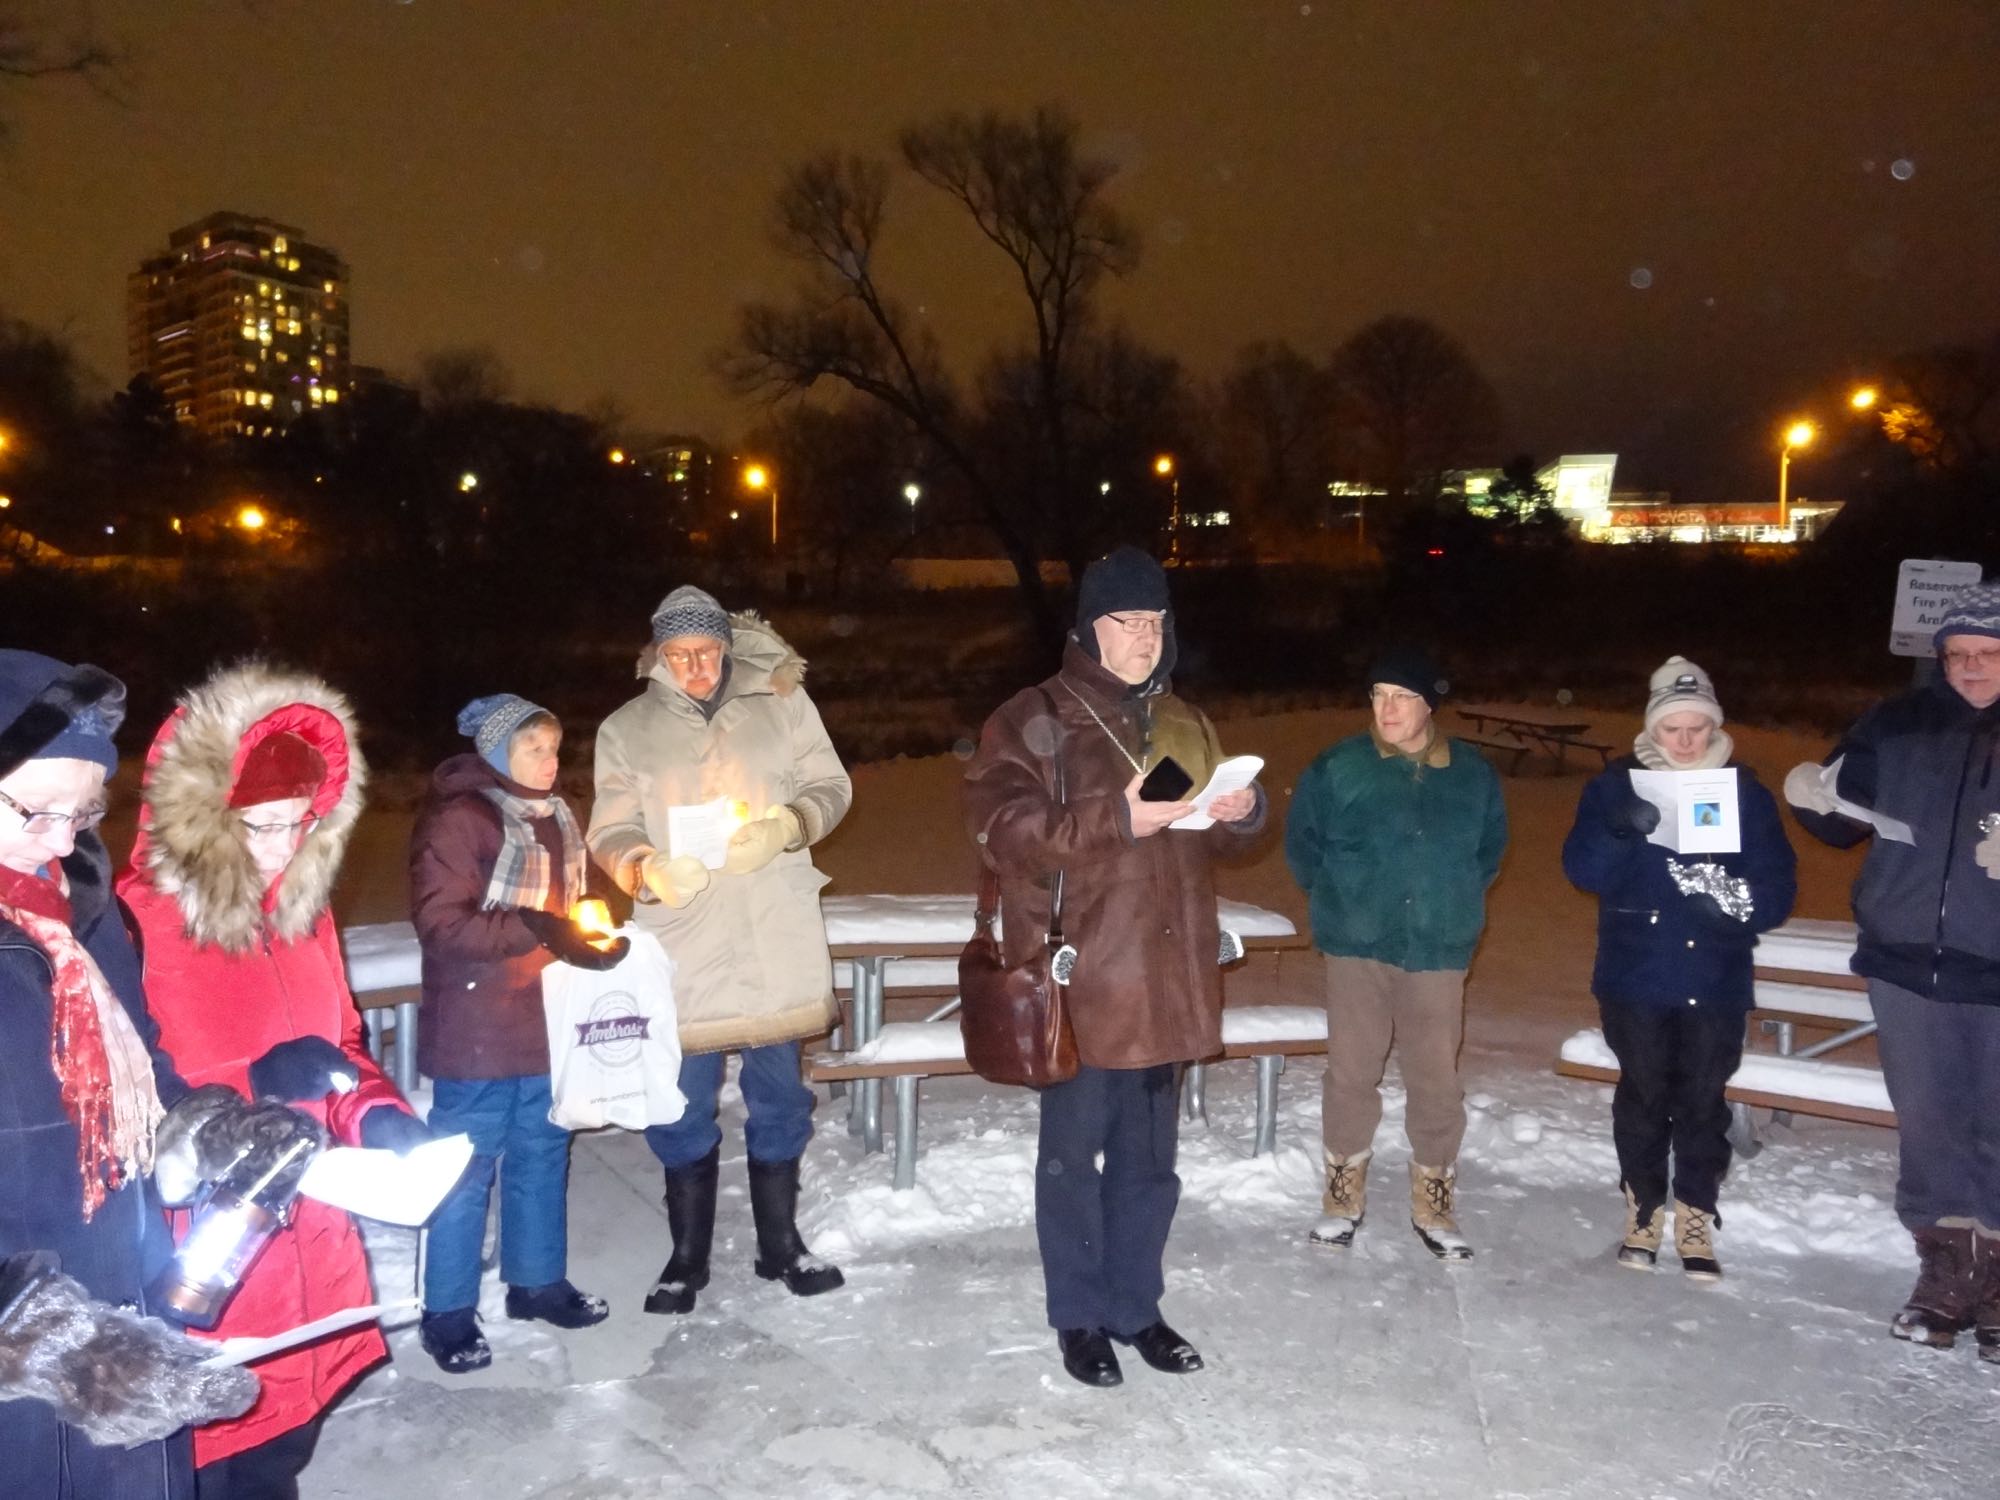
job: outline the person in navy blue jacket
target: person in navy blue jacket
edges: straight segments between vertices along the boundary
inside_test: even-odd
[[[1586,786],[1562,853],[1565,873],[1576,886],[1599,897],[1598,945],[1592,981],[1605,1038],[1621,1066],[1611,1113],[1628,1218],[1618,1263],[1638,1269],[1653,1267],[1661,1240],[1671,1152],[1676,1246],[1686,1273],[1703,1280],[1720,1277],[1712,1233],[1721,1224],[1716,1198],[1731,1157],[1725,1086],[1741,1062],[1757,935],[1787,918],[1796,895],[1796,863],[1775,799],[1747,767],[1737,764],[1710,678],[1700,667],[1675,655],[1653,673],[1643,728],[1630,755],[1619,759]],[[1712,770],[1736,768],[1741,852],[1680,855],[1646,837],[1660,824],[1660,809],[1634,791],[1631,772]],[[1684,892],[1672,869],[1709,861],[1747,884],[1750,910],[1738,916],[1706,891]]]

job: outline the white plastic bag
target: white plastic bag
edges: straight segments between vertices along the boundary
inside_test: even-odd
[[[677,1082],[681,1061],[672,985],[673,963],[655,937],[628,923],[619,934],[630,940],[630,950],[615,967],[600,972],[558,962],[548,965],[542,975],[553,1094],[550,1122],[572,1131],[611,1126],[634,1130],[678,1120],[686,1104]]]

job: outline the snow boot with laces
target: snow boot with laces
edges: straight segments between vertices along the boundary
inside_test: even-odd
[[[1675,1199],[1675,1244],[1685,1274],[1694,1280],[1717,1281],[1722,1278],[1722,1270],[1716,1257],[1712,1234],[1720,1225],[1719,1214],[1697,1208]]]
[[[1625,1233],[1617,1255],[1618,1264],[1632,1269],[1649,1270],[1655,1266],[1662,1241],[1665,1215],[1663,1203],[1656,1203],[1642,1216],[1636,1197],[1627,1185],[1623,1190],[1627,1209]]]
[[[1919,1279],[1902,1309],[1892,1318],[1891,1333],[1896,1338],[1937,1348],[1952,1348],[1958,1333],[1973,1324],[1988,1298],[2000,1298],[2000,1292],[1991,1288],[1992,1275],[1981,1264],[1994,1258],[1984,1254],[1976,1231],[1970,1226],[1935,1225],[1912,1231],[1919,1260]],[[2000,1343],[2000,1304],[1992,1308],[1995,1323],[1994,1338]],[[1981,1332],[1982,1354],[1987,1339]]]
[[[1350,1245],[1365,1213],[1366,1179],[1371,1153],[1367,1150],[1345,1158],[1329,1151],[1325,1155],[1326,1184],[1323,1200],[1323,1217],[1310,1232],[1309,1243],[1321,1248],[1344,1248]]]
[[[1459,1230],[1455,1218],[1455,1166],[1429,1167],[1412,1161],[1410,1165],[1412,1224],[1423,1243],[1435,1256],[1447,1261],[1470,1260],[1474,1251]]]
[[[750,1191],[758,1248],[754,1271],[762,1280],[782,1280],[790,1292],[798,1296],[813,1296],[844,1286],[844,1274],[836,1267],[811,1255],[796,1227],[796,1211],[800,1180],[800,1162],[795,1158],[786,1162],[766,1163],[748,1160]]]
[[[646,1313],[685,1315],[694,1309],[697,1293],[708,1285],[719,1170],[719,1145],[698,1161],[684,1167],[665,1170],[665,1201],[673,1243],[673,1252],[643,1304]]]

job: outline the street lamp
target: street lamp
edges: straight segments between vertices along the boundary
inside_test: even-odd
[[[247,532],[254,533],[266,527],[268,517],[259,506],[247,504],[239,509],[236,516],[237,524]]]
[[[1872,386],[1862,386],[1852,392],[1849,399],[1849,407],[1856,412],[1864,412],[1873,408],[1878,400],[1878,390]]]
[[[1788,472],[1793,450],[1808,446],[1816,435],[1816,428],[1809,421],[1799,420],[1790,424],[1783,433],[1779,479],[1778,504],[1778,522],[1781,533],[1790,533],[1788,488]]]
[[[1179,556],[1180,509],[1178,495],[1178,479],[1177,466],[1171,454],[1162,453],[1154,459],[1153,468],[1156,475],[1170,480],[1169,547],[1169,562],[1177,561]]]
[[[751,463],[743,470],[742,479],[744,486],[752,491],[762,491],[768,488],[771,502],[770,529],[770,541],[774,550],[778,543],[778,526],[779,496],[774,474],[762,464]]]
[[[465,471],[459,476],[458,487],[461,493],[470,493],[478,487],[480,481],[476,473],[469,471]]]
[[[614,447],[609,450],[607,457],[610,463],[614,465],[621,465],[626,462],[627,456],[624,450],[618,447]]]

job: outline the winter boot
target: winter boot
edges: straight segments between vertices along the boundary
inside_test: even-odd
[[[665,1174],[665,1199],[674,1251],[644,1303],[646,1313],[685,1314],[693,1310],[697,1293],[707,1286],[716,1207],[720,1146],[689,1166],[668,1169]]]
[[[475,1308],[464,1308],[438,1313],[424,1312],[419,1328],[420,1344],[446,1373],[466,1373],[487,1367],[491,1362],[491,1350],[478,1325]]]
[[[754,1270],[761,1279],[783,1281],[790,1292],[799,1296],[817,1295],[844,1286],[844,1277],[839,1269],[810,1255],[795,1225],[801,1166],[797,1158],[785,1162],[761,1163],[753,1159],[747,1162],[758,1249]]]
[[[1984,1255],[1973,1227],[1948,1227],[1940,1225],[1913,1230],[1920,1268],[1918,1282],[1903,1307],[1892,1319],[1891,1330],[1894,1337],[1938,1348],[1951,1348],[1958,1332],[1970,1325],[1982,1308],[1982,1261],[1992,1258]]]
[[[1675,1243],[1685,1274],[1694,1280],[1715,1281],[1722,1279],[1722,1270],[1715,1254],[1712,1231],[1720,1226],[1719,1215],[1693,1207],[1675,1199]]]
[[[608,1317],[608,1303],[602,1298],[579,1291],[566,1278],[547,1285],[535,1287],[508,1286],[505,1301],[506,1315],[516,1321],[539,1320],[564,1329],[578,1329],[595,1325]]]
[[[1982,1291],[1976,1314],[1976,1337],[1980,1359],[2000,1366],[2000,1236],[1981,1232],[1975,1237],[1975,1250],[1982,1265]]]
[[[1425,1245],[1436,1256],[1449,1262],[1472,1259],[1473,1250],[1460,1232],[1454,1214],[1455,1184],[1455,1166],[1427,1167],[1412,1161],[1410,1167],[1412,1225]]]
[[[1366,1178],[1371,1152],[1366,1150],[1345,1158],[1330,1151],[1325,1154],[1326,1186],[1323,1198],[1323,1216],[1309,1234],[1309,1244],[1325,1248],[1344,1248],[1350,1245],[1365,1213]]]
[[[1649,1270],[1655,1266],[1663,1235],[1664,1219],[1664,1204],[1655,1204],[1642,1218],[1637,1199],[1627,1185],[1624,1189],[1627,1215],[1624,1237],[1617,1255],[1617,1263],[1628,1268]]]

